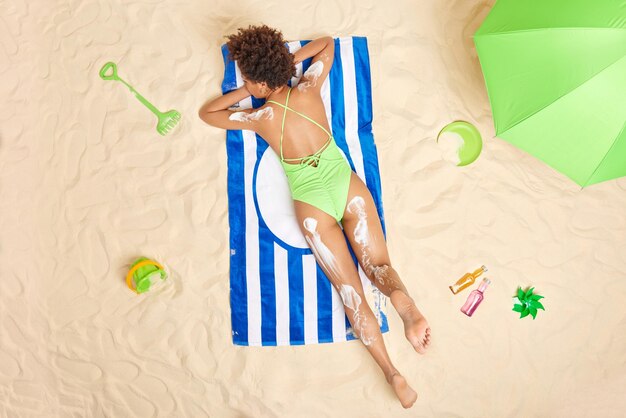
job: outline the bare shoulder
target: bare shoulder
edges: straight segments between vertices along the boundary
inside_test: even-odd
[[[315,84],[319,82],[319,78],[317,81],[303,78],[293,90],[292,90],[290,103],[296,106],[300,109],[309,109],[317,107],[317,105],[322,104],[322,98],[320,93],[320,89],[316,88]]]
[[[267,104],[265,104],[259,108],[253,109],[236,110],[230,115],[230,119],[241,122],[257,122],[257,124],[261,124],[265,121],[273,119],[273,108]]]
[[[280,107],[266,102],[263,106],[255,109],[249,109],[243,117],[249,120],[253,126],[253,130],[271,144],[274,137],[280,133],[280,123],[282,116]]]
[[[245,109],[228,111],[228,119],[231,125],[226,129],[239,129],[255,131],[260,134],[266,131],[271,124],[274,117],[274,109],[267,104],[255,109]]]

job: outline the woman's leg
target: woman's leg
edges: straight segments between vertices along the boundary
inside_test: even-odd
[[[294,204],[297,218],[303,233],[317,261],[341,297],[343,302],[345,311],[355,333],[360,339],[381,369],[403,406],[408,409],[415,401],[418,395],[408,386],[406,381],[393,365],[388,355],[377,320],[366,300],[358,272],[351,256],[341,228],[333,218],[324,212],[313,206],[296,200]]]
[[[367,276],[380,291],[391,299],[392,304],[399,314],[404,323],[406,337],[418,353],[423,354],[430,344],[430,328],[425,318],[417,308],[397,273],[391,264],[382,228],[374,202],[369,190],[359,177],[353,171],[348,196],[347,204],[342,222],[345,233],[362,268]]]

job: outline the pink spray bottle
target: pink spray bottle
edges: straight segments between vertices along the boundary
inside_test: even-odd
[[[464,305],[461,307],[461,311],[468,316],[471,317],[484,298],[484,292],[488,286],[491,282],[488,278],[484,278],[478,288],[478,289],[472,291],[468,297]]]

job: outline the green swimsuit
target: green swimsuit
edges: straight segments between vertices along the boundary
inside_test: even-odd
[[[275,104],[284,108],[281,131],[280,144],[280,155],[281,163],[286,174],[293,199],[307,203],[327,213],[339,222],[343,217],[346,205],[352,170],[336,144],[333,137],[324,127],[307,116],[289,107],[288,104],[291,88],[288,92],[285,105],[271,100],[266,102]],[[291,111],[310,121],[325,131],[328,136],[328,141],[314,154],[300,158],[284,158],[282,146],[285,121],[287,110]],[[291,164],[286,161],[300,161],[300,164]]]

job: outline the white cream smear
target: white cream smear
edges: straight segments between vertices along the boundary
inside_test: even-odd
[[[367,246],[369,241],[369,235],[367,225],[367,215],[365,209],[365,204],[364,199],[360,196],[356,196],[348,203],[348,209],[349,213],[355,214],[356,212],[358,218],[358,222],[355,228],[354,233],[355,241],[363,246]]]
[[[385,280],[388,276],[389,270],[389,266],[385,265],[381,266],[376,266],[372,268],[374,277],[381,285],[385,285]]]
[[[318,60],[309,67],[303,76],[304,82],[299,83],[297,87],[299,91],[303,92],[310,87],[316,87],[317,81],[323,70],[324,66],[323,62],[320,60]]]
[[[349,285],[342,285],[339,289],[342,300],[345,306],[357,312],[361,303],[362,299],[353,287]]]
[[[389,265],[375,266],[371,264],[369,255],[367,251],[370,237],[367,225],[367,216],[364,199],[360,196],[355,196],[349,203],[347,207],[349,213],[357,214],[358,221],[353,233],[354,234],[355,242],[361,245],[362,255],[362,259],[361,261],[366,274],[372,274],[376,280],[382,285],[386,284],[384,279],[388,279],[389,269]]]
[[[324,268],[335,276],[335,278],[340,278],[333,253],[330,250],[322,241],[317,229],[317,221],[313,218],[308,217],[304,219],[303,224],[304,227],[313,237],[305,236],[306,241],[323,268]]]
[[[372,268],[367,249],[369,242],[369,233],[367,225],[367,214],[365,210],[365,200],[360,196],[355,196],[347,205],[348,212],[357,215],[358,219],[357,225],[353,232],[356,243],[361,245],[363,267],[366,273],[370,275]]]
[[[376,336],[367,336],[365,333],[365,329],[367,321],[365,315],[361,312],[359,310],[362,300],[360,296],[352,286],[346,285],[342,285],[339,289],[340,296],[345,306],[354,311],[353,318],[354,324],[354,328],[359,332],[361,341],[367,346],[371,345],[372,342],[376,340]]]
[[[273,119],[273,111],[272,107],[267,107],[254,112],[249,113],[241,111],[233,113],[229,116],[229,120],[237,121],[242,122],[248,122],[255,121],[263,119],[269,120]]]

